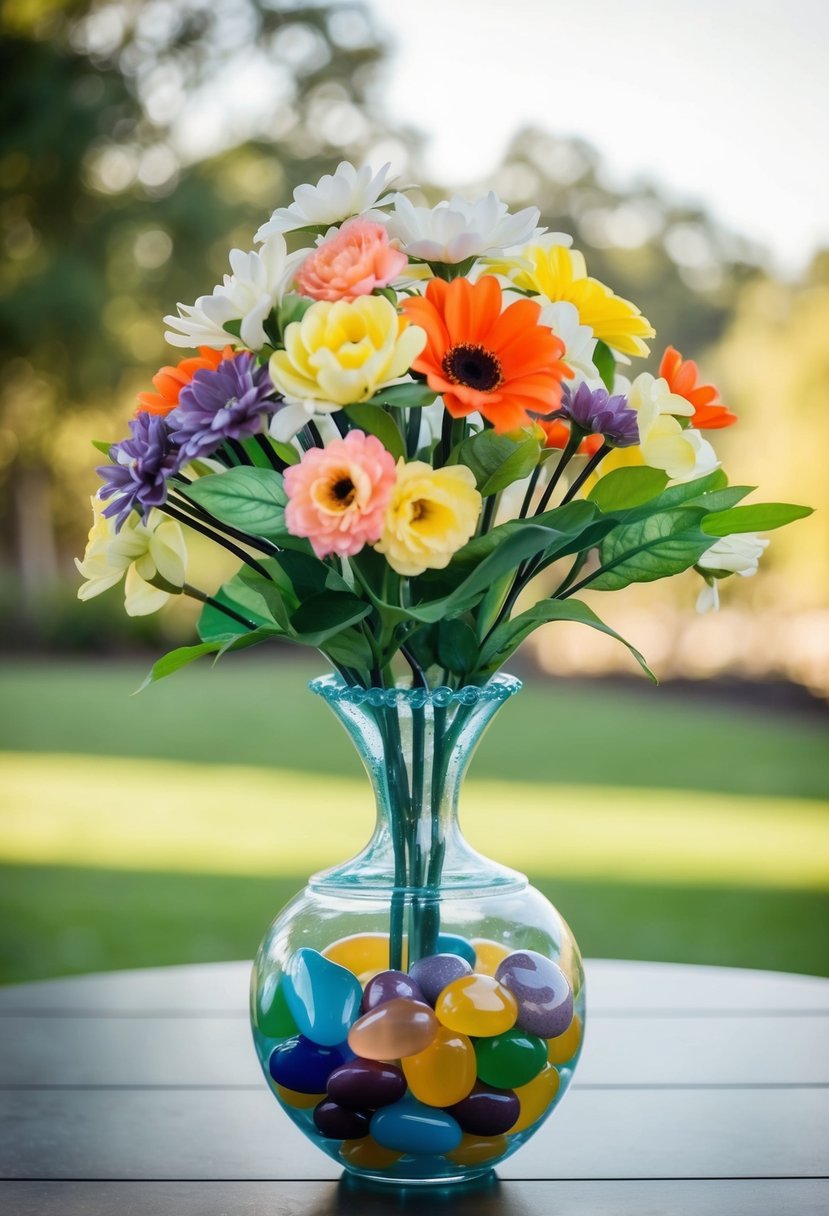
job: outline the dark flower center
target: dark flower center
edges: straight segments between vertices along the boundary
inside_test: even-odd
[[[343,476],[334,483],[330,489],[330,493],[335,505],[342,507],[348,507],[353,500],[356,492],[355,486],[349,477]]]
[[[449,380],[482,392],[490,391],[500,386],[503,382],[502,366],[496,356],[481,345],[459,344],[450,348],[443,358],[442,367]]]
[[[430,504],[426,499],[415,500],[412,504],[412,511],[411,520],[413,523],[426,519],[430,513]]]

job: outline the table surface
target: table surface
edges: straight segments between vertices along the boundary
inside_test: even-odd
[[[370,1216],[444,1208],[457,1216],[668,1216],[806,1216],[829,1211],[829,1049],[829,980],[768,972],[601,960],[587,962],[589,1018],[584,1054],[570,1092],[557,1112],[522,1150],[499,1169],[497,1180],[468,1191],[387,1191],[349,1182],[285,1117],[262,1081],[247,1022],[248,963],[179,967],[70,978],[0,989],[0,1211],[10,1216],[57,1212],[64,1216],[223,1216]]]

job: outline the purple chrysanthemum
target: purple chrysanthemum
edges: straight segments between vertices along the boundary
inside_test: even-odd
[[[638,420],[636,411],[628,407],[627,398],[622,395],[611,395],[603,388],[591,389],[587,383],[582,383],[573,395],[565,386],[561,409],[562,413],[585,432],[601,434],[609,445],[616,447],[631,446],[639,442]]]
[[[109,451],[111,464],[100,466],[96,470],[105,482],[99,493],[102,499],[115,498],[102,512],[107,517],[116,516],[116,531],[120,529],[133,509],[138,510],[145,520],[152,508],[161,506],[167,499],[167,480],[180,466],[180,454],[172,439],[164,417],[140,411],[130,422],[131,437],[114,444]]]
[[[174,441],[180,445],[184,462],[208,455],[217,450],[226,439],[243,440],[261,431],[264,416],[277,408],[273,386],[265,366],[256,368],[253,355],[244,353],[221,362],[215,370],[199,370],[181,391],[177,407],[168,415]]]

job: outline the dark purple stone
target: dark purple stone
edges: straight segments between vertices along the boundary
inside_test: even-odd
[[[272,1077],[277,1083],[297,1092],[315,1094],[325,1092],[327,1081],[332,1071],[344,1062],[345,1054],[339,1047],[319,1046],[300,1034],[284,1041],[273,1049],[269,1058],[269,1070]]]
[[[424,997],[417,983],[404,972],[396,970],[389,970],[377,974],[366,984],[361,1005],[361,1013],[365,1014],[373,1009],[394,999],[411,999],[424,1003]]]
[[[530,950],[511,953],[497,967],[495,978],[511,992],[518,1004],[517,1026],[528,1033],[544,1038],[553,1038],[563,1033],[570,1024],[573,1014],[573,994],[568,979],[556,963],[537,952]]]
[[[365,1112],[344,1107],[333,1101],[326,1099],[318,1104],[314,1109],[313,1116],[316,1127],[324,1137],[338,1140],[362,1138],[369,1133],[370,1115]]]
[[[412,964],[409,969],[410,976],[416,983],[428,1003],[434,1007],[439,995],[448,984],[462,977],[472,973],[472,968],[468,962],[458,955],[447,953],[440,953],[425,957]]]
[[[486,1136],[499,1135],[509,1130],[519,1117],[520,1111],[520,1101],[513,1090],[498,1089],[478,1082],[470,1094],[460,1102],[444,1109],[454,1117],[465,1132],[475,1135]]]
[[[351,1109],[375,1109],[394,1103],[403,1097],[407,1088],[407,1082],[401,1068],[389,1063],[355,1057],[334,1070],[328,1078],[327,1091],[329,1097],[342,1106]]]

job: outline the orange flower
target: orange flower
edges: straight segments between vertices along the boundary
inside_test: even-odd
[[[698,368],[693,360],[683,360],[681,354],[674,348],[669,346],[664,353],[660,365],[658,375],[667,382],[671,392],[684,398],[694,407],[694,413],[691,423],[696,429],[720,429],[731,425],[738,421],[737,416],[731,413],[719,400],[719,391],[712,385],[698,384]]]
[[[561,361],[565,345],[547,327],[537,324],[541,306],[530,300],[520,300],[502,309],[502,290],[496,278],[488,274],[473,284],[463,277],[452,280],[432,279],[424,297],[410,297],[402,306],[409,320],[427,332],[427,346],[411,367],[426,376],[430,388],[442,395],[449,414],[457,418],[479,411],[501,434],[531,423],[530,411],[543,415],[554,411],[561,401],[561,379],[574,373]]]
[[[135,413],[146,412],[157,415],[167,415],[177,406],[180,392],[184,386],[190,382],[197,371],[205,369],[215,370],[223,360],[233,357],[234,353],[232,347],[228,346],[222,351],[199,346],[199,356],[186,358],[174,366],[166,366],[160,369],[152,379],[156,392],[143,392],[138,394],[139,405]]]
[[[570,438],[570,427],[568,423],[561,419],[546,420],[541,418],[536,420],[544,432],[545,436],[545,447],[551,448],[564,449]],[[578,448],[578,454],[593,455],[602,445],[604,441],[602,434],[591,434],[585,436]]]

